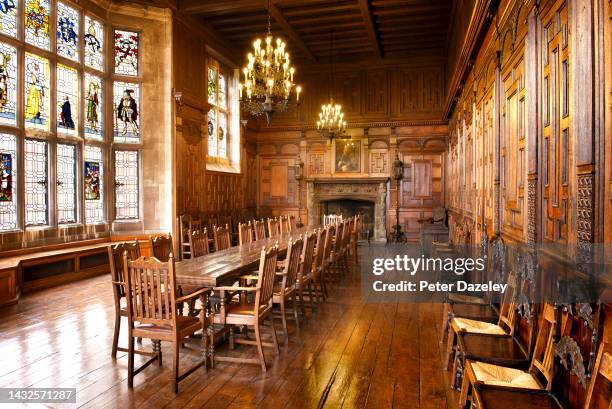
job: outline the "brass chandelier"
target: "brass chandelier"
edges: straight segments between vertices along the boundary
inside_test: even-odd
[[[290,56],[286,49],[286,43],[280,38],[273,39],[271,32],[270,11],[270,2],[268,2],[268,14],[267,33],[263,42],[259,37],[253,43],[253,51],[247,54],[248,61],[242,72],[245,80],[239,84],[239,97],[242,109],[253,116],[265,115],[269,125],[273,112],[285,112],[291,103],[291,95],[295,92],[295,103],[299,105],[299,98],[302,88],[294,84],[295,69],[290,62]]]
[[[330,141],[336,137],[345,135],[347,123],[344,119],[344,114],[342,111],[342,106],[334,101],[332,94],[332,90],[334,89],[333,42],[333,31],[330,32],[330,46],[331,58],[330,65],[329,98],[329,103],[321,105],[321,110],[318,116],[318,120],[316,126],[317,130],[322,136],[327,137]]]

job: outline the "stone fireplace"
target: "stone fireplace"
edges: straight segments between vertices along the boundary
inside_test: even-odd
[[[330,203],[338,204],[341,200],[373,203],[372,239],[376,241],[386,241],[387,233],[386,229],[387,197],[388,178],[365,178],[361,179],[345,178],[328,178],[326,179],[307,179],[308,226],[320,226],[322,222],[322,213],[325,209],[329,209]],[[344,204],[349,207],[349,202]]]

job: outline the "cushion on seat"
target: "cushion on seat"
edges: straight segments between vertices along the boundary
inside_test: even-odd
[[[532,389],[541,389],[541,387],[533,375],[527,372],[517,369],[494,365],[482,362],[473,361],[469,361],[476,378],[476,382],[481,382],[486,385],[492,385],[508,387],[512,387]]]
[[[457,327],[454,329],[464,332],[484,334],[495,335],[506,335],[506,332],[499,325],[483,321],[472,320],[467,318],[453,318],[452,325]]]

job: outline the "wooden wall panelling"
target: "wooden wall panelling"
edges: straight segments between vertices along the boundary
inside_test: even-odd
[[[385,70],[372,70],[366,72],[365,79],[365,91],[364,114],[369,115],[378,115],[376,116],[388,115],[389,97],[388,86],[389,88],[388,77],[388,72]]]

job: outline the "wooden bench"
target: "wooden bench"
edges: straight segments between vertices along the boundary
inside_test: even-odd
[[[0,258],[0,306],[9,305],[17,303],[21,294],[54,286],[97,275],[110,272],[108,261],[107,247],[114,242],[130,240],[135,240],[134,236],[116,236],[78,242],[64,243],[42,247],[3,252],[4,257]],[[143,255],[148,255],[148,235],[137,237],[143,249]]]

